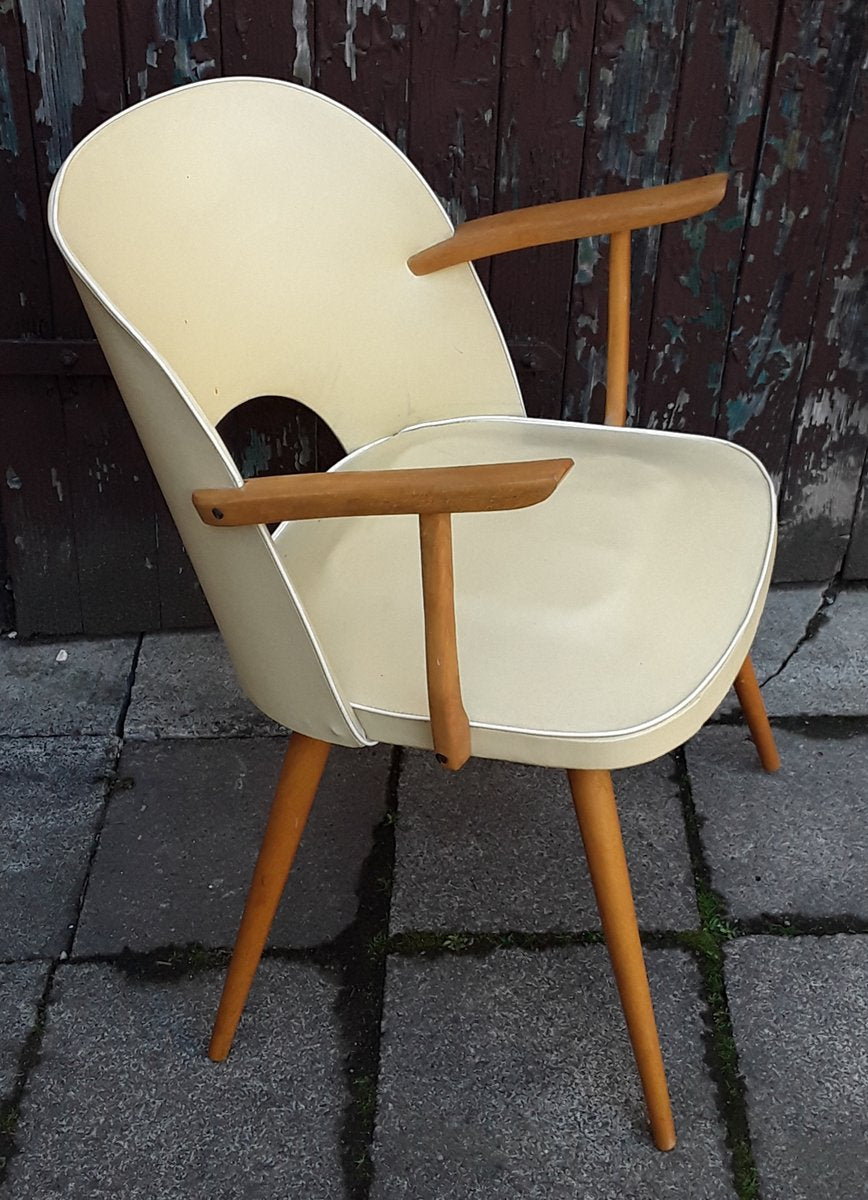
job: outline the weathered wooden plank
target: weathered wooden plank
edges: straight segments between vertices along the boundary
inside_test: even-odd
[[[686,25],[686,0],[627,0],[626,4],[601,3],[591,74],[591,87],[581,186],[582,194],[592,195],[666,182],[677,99],[683,38]],[[596,238],[580,242],[571,306],[571,324],[565,375],[564,414],[573,419],[602,420],[605,395],[606,296],[608,275],[608,248]],[[659,228],[632,235],[632,312],[630,358],[629,410],[636,412],[636,382],[643,378],[652,306],[653,285],[659,240]]]
[[[15,629],[15,614],[12,581],[8,565],[8,553],[5,528],[2,519],[2,505],[0,505],[0,633]]]
[[[40,215],[44,217],[50,185],[60,164],[79,140],[123,106],[120,30],[115,5],[86,5],[84,0],[19,0],[24,37],[38,181],[41,194]],[[52,331],[56,337],[87,338],[92,333],[64,263],[46,233],[54,319]]]
[[[233,4],[224,4],[221,11],[222,74],[253,75],[287,80],[310,87],[313,77],[312,49],[313,37],[313,0],[292,0],[279,4],[263,4],[261,0],[234,0]]]
[[[846,553],[868,440],[868,208],[868,128],[864,99],[855,106],[849,127],[821,281],[808,358],[802,378],[795,423],[780,504],[780,533],[776,574],[783,580],[828,579],[837,573]]]
[[[0,288],[0,337],[42,336],[49,331],[51,318],[48,273],[46,268],[41,198],[34,173],[33,145],[28,94],[20,27],[11,6],[0,5],[0,259],[4,280]]]
[[[152,629],[159,624],[160,612],[157,548],[150,469],[117,390],[110,378],[68,380],[64,385],[64,416],[67,438],[70,486],[74,513],[83,632],[106,634]]]
[[[714,431],[749,197],[751,193],[776,21],[776,3],[758,5],[747,0],[693,0],[684,46],[677,111],[675,115],[669,177],[674,181],[722,170],[731,172],[725,201],[709,214],[661,230],[649,346],[642,389],[638,398],[639,424],[648,427],[683,429],[709,434]]]
[[[441,199],[455,224],[493,212],[494,204],[497,119],[503,12],[502,0],[468,0],[460,4],[444,4],[438,0],[417,0],[413,12],[411,47],[409,156]],[[479,275],[486,281],[489,274],[489,264],[479,264]]]
[[[0,447],[7,564],[17,603],[17,624],[22,633],[80,632],[81,622],[74,529],[61,401],[57,385],[50,377],[24,379],[8,375],[0,378]],[[38,104],[43,139],[50,120],[57,124],[53,152],[71,141],[71,119],[61,101],[65,78],[53,78],[36,99],[33,93],[33,71],[46,69],[48,58],[36,31],[50,26],[53,12],[37,13],[32,0],[24,0],[20,5],[21,24],[13,5],[0,5],[0,247],[4,275],[0,291],[0,332],[7,337],[51,335],[53,324],[44,216],[46,183],[37,177],[34,115]],[[70,15],[73,37],[76,20],[73,6]]]
[[[160,490],[154,480],[153,497],[156,518],[157,556],[160,590],[160,629],[202,628],[213,625],[213,617]]]
[[[343,103],[376,125],[403,150],[407,150],[409,129],[410,27],[411,0],[346,0],[346,4],[317,4],[315,14],[316,36],[316,88]]]
[[[868,34],[864,6],[829,0],[785,0],[760,162],[742,260],[739,289],[722,386],[722,403],[716,431],[756,452],[779,484],[783,474],[798,391],[822,274],[821,267],[837,190],[849,112]]]
[[[120,0],[120,7],[124,54],[124,86],[127,102],[133,103],[185,83],[221,74],[220,46],[221,30],[220,4],[211,0]]]
[[[0,339],[0,374],[11,375],[105,375],[111,373],[96,339],[57,339],[37,338],[29,339]]]
[[[0,442],[3,522],[7,531],[8,566],[13,582],[18,629],[22,635],[80,632],[82,628],[78,568],[64,424],[59,390],[52,378],[0,377]]]
[[[868,456],[866,456],[847,555],[845,561],[843,575],[848,581],[861,580],[868,580]]]
[[[555,3],[514,4],[507,10],[503,62],[503,88],[498,125],[497,208],[501,210],[577,197],[586,135],[586,115],[594,23],[594,0],[559,0]],[[511,350],[529,414],[554,418],[560,415],[574,250],[572,243],[531,249],[496,259],[491,265],[491,297]]]
[[[153,516],[136,509],[133,491],[124,483],[141,471],[141,453],[129,422],[119,405],[107,404],[107,396],[115,394],[106,379],[83,378],[72,381],[65,372],[57,379],[65,421],[60,427],[71,440],[66,449],[74,533],[76,541],[82,629],[91,632],[115,632],[119,628],[140,628],[159,612],[148,600],[154,589],[139,555],[127,555],[124,549],[150,542],[153,562]],[[20,0],[27,59],[37,170],[43,210],[54,174],[75,143],[122,107],[124,98],[120,27],[117,5],[85,4],[84,0]],[[48,237],[54,335],[69,339],[89,339],[93,335],[67,269]],[[113,468],[107,478],[102,472],[110,462]],[[47,577],[45,587],[54,587],[53,576]]]

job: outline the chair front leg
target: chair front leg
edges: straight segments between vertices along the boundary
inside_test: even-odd
[[[283,891],[331,748],[330,744],[295,733],[290,739],[252,879],[213,1030],[208,1053],[213,1061],[223,1061],[227,1057],[281,896]]]
[[[568,770],[568,777],[605,937],[627,1026],[643,1089],[654,1142],[658,1149],[668,1151],[675,1147],[676,1139],[667,1084],[637,923],[611,777],[607,770]]]
[[[781,762],[766,711],[764,702],[750,656],[745,660],[734,681],[734,687],[758,753],[762,767],[769,772],[775,772],[780,768]]]

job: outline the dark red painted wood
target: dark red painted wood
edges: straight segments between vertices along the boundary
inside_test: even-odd
[[[317,89],[347,105],[373,123],[403,150],[407,150],[409,127],[409,100],[411,0],[349,0],[345,3],[317,3],[315,11],[315,56],[316,60],[315,85]]]
[[[844,566],[844,577],[848,580],[868,580],[868,457],[866,457],[855,515],[853,522],[852,531]]]
[[[868,424],[864,409],[865,233],[854,225],[865,205],[865,117],[848,117],[867,44],[863,6],[831,0],[597,0],[506,3],[501,0],[358,0],[332,5],[309,0],[165,3],[19,0],[0,14],[0,467],[12,471],[2,493],[7,555],[22,631],[65,632],[119,622],[117,606],[129,607],[131,623],[187,626],[211,619],[161,501],[153,510],[141,453],[102,366],[65,269],[46,248],[43,211],[54,168],[75,141],[124,104],[182,82],[223,72],[275,76],[312,84],[367,116],[410,153],[455,216],[680,178],[729,165],[736,177],[724,206],[710,217],[635,239],[632,366],[643,424],[710,431],[728,434],[757,450],[783,482],[779,573],[782,578],[825,577],[838,566],[851,524]],[[605,247],[589,242],[503,257],[490,284],[533,412],[600,417],[605,360]],[[322,469],[341,452],[327,429],[300,407],[290,417],[277,402],[248,407],[231,421],[237,454],[252,469]],[[868,504],[863,492],[844,573],[868,577]],[[112,581],[107,544],[127,547]],[[109,448],[115,464],[98,489],[97,474]]]
[[[2,284],[0,288],[0,337],[6,338],[47,336],[51,326],[50,292],[46,264],[42,199],[34,172],[34,152],[21,28],[11,7],[1,7],[0,12],[0,262],[2,266]]]
[[[868,185],[868,127],[863,94],[854,109],[844,150],[836,205],[832,216],[828,249],[824,260],[810,347],[802,379],[780,508],[780,532],[777,573],[780,579],[829,579],[838,571],[846,553],[868,440]]]
[[[23,635],[82,632],[82,619],[72,499],[67,458],[67,446],[61,399],[56,384],[50,377],[0,377],[0,444],[3,448],[2,511],[7,534],[8,567],[13,581],[18,631]]]
[[[594,0],[560,0],[556,3],[513,4],[506,16],[502,97],[498,126],[497,209],[504,210],[578,196],[587,118],[587,95],[594,26]],[[531,249],[496,259],[491,266],[491,296],[513,356],[529,414],[550,417],[560,416],[574,250],[572,243]]]
[[[751,193],[776,21],[776,6],[743,0],[695,0],[691,7],[683,57],[677,110],[675,114],[669,177],[674,181],[726,169],[731,175],[726,196],[719,208],[697,218],[662,228],[655,283],[653,313],[643,383],[639,397],[639,425],[713,434],[749,198]]]
[[[112,379],[71,379],[64,383],[64,416],[78,558],[83,631],[104,633],[133,632],[158,626],[160,618],[158,562],[151,471]]]
[[[859,68],[868,44],[868,23],[861,5],[842,5],[836,0],[786,0],[758,173],[742,259],[739,287],[722,387],[722,404],[716,431],[759,454],[778,483],[785,466],[801,376],[822,277],[823,256],[833,216],[846,130]]]
[[[252,75],[286,80],[307,86],[312,84],[313,72],[312,51],[314,39],[313,18],[313,0],[288,0],[284,3],[264,4],[259,0],[234,0],[223,4],[221,13],[222,73],[226,75]]]
[[[666,182],[676,108],[687,7],[687,0],[599,0],[581,188],[582,195],[593,195]],[[590,239],[579,244],[571,310],[571,323],[565,374],[564,414],[574,419],[602,420],[605,392],[606,296],[608,277],[608,239]],[[629,408],[636,411],[636,381],[643,378],[651,315],[659,228],[632,234],[632,291]]]
[[[158,0],[120,0],[126,102],[130,104],[182,84],[221,74],[220,42],[221,38],[221,3],[217,0],[208,5],[205,0],[188,0],[184,3],[162,3]]]
[[[44,220],[50,185],[62,161],[79,140],[122,107],[123,95],[120,28],[115,5],[85,5],[84,0],[18,0],[22,14],[38,184],[41,193],[40,216]],[[67,269],[46,231],[53,317],[51,332],[58,337],[83,338],[93,336]]]
[[[98,343],[93,339],[39,339],[0,338],[0,374],[19,375],[109,375],[109,369]]]
[[[497,149],[497,121],[503,13],[502,0],[468,0],[461,4],[444,4],[438,0],[417,0],[414,6],[411,44],[409,156],[440,198],[455,224],[491,213],[494,207],[495,170]],[[479,276],[486,282],[489,274],[488,263],[478,264]]]
[[[167,629],[198,628],[213,625],[213,617],[159,488],[154,479],[152,491],[156,523],[157,555],[160,593],[160,628]]]

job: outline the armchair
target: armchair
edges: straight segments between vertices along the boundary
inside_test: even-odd
[[[144,101],[95,130],[69,156],[52,187],[49,225],[75,281],[248,696],[267,714],[293,729],[209,1045],[212,1059],[226,1059],[331,745],[364,747],[379,741],[434,749],[453,770],[471,754],[566,769],[656,1145],[670,1150],[675,1133],[609,771],[667,754],[696,732],[735,683],[764,766],[774,771],[779,761],[748,655],[769,584],[775,544],[775,495],[770,479],[756,458],[733,444],[690,435],[625,428],[631,229],[702,213],[724,194],[722,175],[616,196],[571,201],[471,221],[454,231],[439,201],[400,151],[348,109],[308,90],[270,79],[226,78],[196,83]],[[608,391],[605,426],[528,419],[500,329],[470,263],[478,257],[591,234],[611,235]],[[325,475],[243,481],[216,429],[223,415],[257,394],[300,398],[329,422],[348,453]]]

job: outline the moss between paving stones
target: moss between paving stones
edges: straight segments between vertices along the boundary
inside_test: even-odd
[[[727,918],[723,900],[711,887],[709,870],[701,841],[699,820],[693,800],[691,784],[683,749],[674,753],[675,774],[680,790],[687,840],[693,871],[701,926],[699,931],[679,935],[680,943],[694,951],[701,971],[708,1014],[708,1063],[717,1087],[720,1106],[726,1126],[735,1187],[740,1200],[759,1200],[758,1174],[752,1148],[747,1115],[745,1085],[739,1070],[738,1055],[726,992],[724,973],[723,946],[736,935],[735,927]]]
[[[411,931],[389,936],[389,911],[394,870],[397,803],[402,751],[395,749],[389,778],[387,811],[375,831],[372,848],[359,876],[357,917],[337,939],[314,948],[266,951],[266,957],[309,961],[341,977],[336,1009],[345,1051],[344,1068],[349,1098],[345,1108],[342,1143],[344,1176],[350,1200],[368,1200],[373,1174],[371,1151],[376,1117],[382,1007],[387,956],[484,955],[505,948],[545,951],[556,947],[602,943],[601,931],[532,933],[510,930],[483,933],[457,930],[447,932]],[[707,1011],[707,1061],[717,1089],[738,1200],[761,1200],[747,1117],[745,1086],[740,1071],[724,976],[724,946],[733,939],[762,933],[786,937],[868,932],[868,922],[848,915],[820,920],[789,914],[734,921],[727,916],[725,903],[712,887],[684,755],[682,750],[672,756],[682,805],[700,921],[700,930],[644,933],[642,942],[650,948],[676,947],[690,951],[698,961]],[[192,944],[98,958],[133,978],[166,984],[204,971],[225,970],[230,952]],[[36,1022],[22,1050],[15,1090],[0,1106],[0,1184],[8,1157],[14,1154],[19,1102],[31,1068],[38,1059],[47,1004],[56,963],[50,970]],[[774,724],[797,728],[808,736],[847,736],[868,727],[868,718],[783,718]]]

